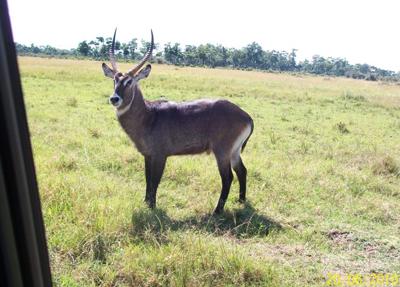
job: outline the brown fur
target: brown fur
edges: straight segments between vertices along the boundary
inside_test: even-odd
[[[240,157],[240,152],[244,147],[253,130],[253,122],[250,116],[237,106],[227,100],[201,100],[189,102],[177,103],[166,101],[146,101],[143,96],[138,84],[133,76],[133,83],[125,87],[123,83],[129,82],[129,75],[115,74],[115,93],[123,98],[123,103],[117,110],[118,119],[120,124],[145,159],[146,171],[146,195],[145,200],[151,208],[155,207],[157,188],[162,175],[167,157],[173,155],[197,154],[205,152],[213,152],[216,158],[222,182],[221,195],[215,213],[221,213],[228,195],[233,176],[231,169],[233,168],[238,176],[240,185],[240,200],[245,202],[246,186],[246,169]],[[233,150],[235,143],[240,145],[237,151]],[[118,111],[126,111],[118,116]],[[149,64],[145,69],[152,69]],[[143,78],[148,76],[149,70]]]

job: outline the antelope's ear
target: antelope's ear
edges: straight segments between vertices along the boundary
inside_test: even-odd
[[[147,78],[150,73],[151,69],[151,65],[149,64],[147,65],[146,66],[146,67],[141,70],[135,77],[136,81],[138,81],[144,78]]]
[[[104,63],[102,63],[102,68],[105,76],[113,79],[115,74],[115,72],[109,67]]]

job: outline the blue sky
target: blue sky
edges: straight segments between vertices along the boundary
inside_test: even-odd
[[[352,63],[367,63],[391,70],[400,71],[400,39],[399,35],[400,19],[400,0],[346,0],[285,0],[263,1],[249,0],[245,1],[207,0],[198,1],[166,0],[139,1],[135,0],[106,1],[64,0],[8,0],[15,41],[25,44],[48,44],[60,48],[69,48],[76,47],[79,41],[93,39],[97,36],[111,36],[115,27],[118,26],[118,39],[123,42],[133,38],[149,38],[149,29],[153,29],[156,42],[163,44],[167,42],[178,42],[182,44],[193,44],[210,43],[239,48],[255,41],[262,45],[264,49],[289,50],[296,47],[300,59],[309,58],[316,53],[323,56],[345,57]]]

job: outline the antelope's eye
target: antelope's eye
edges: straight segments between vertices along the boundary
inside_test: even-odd
[[[126,80],[125,80],[124,84],[123,82],[124,87],[131,85],[132,81],[132,79],[128,79]]]

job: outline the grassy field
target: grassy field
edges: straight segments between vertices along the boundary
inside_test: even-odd
[[[400,86],[338,78],[319,77],[154,65],[150,77],[142,82],[142,90],[147,99],[164,98],[175,101],[203,98],[225,98],[239,105],[254,118],[255,128],[242,157],[248,169],[248,204],[238,204],[238,182],[234,181],[224,215],[216,217],[211,216],[220,193],[220,180],[213,155],[170,157],[158,191],[158,210],[149,211],[143,202],[145,186],[143,158],[134,148],[118,124],[113,108],[108,103],[108,97],[112,92],[112,82],[103,76],[99,62],[32,58],[23,57],[19,60],[48,241],[53,277],[56,286],[324,286],[330,274],[340,274],[344,279],[346,274],[400,273]],[[120,64],[122,71],[129,65]]]

